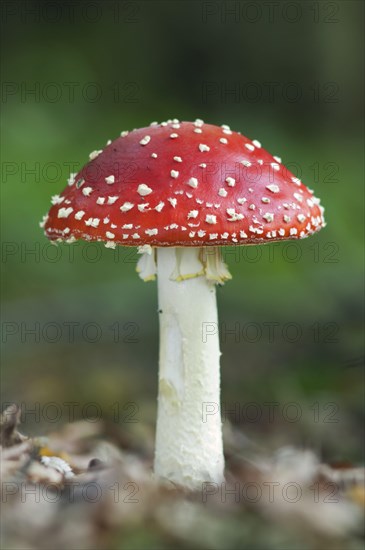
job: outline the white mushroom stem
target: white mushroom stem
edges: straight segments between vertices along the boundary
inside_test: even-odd
[[[157,477],[164,478],[190,489],[200,489],[205,480],[220,483],[223,479],[224,464],[220,407],[220,357],[215,284],[205,276],[210,262],[203,258],[203,249],[193,248],[157,248],[157,269],[160,334],[159,384],[157,428],[154,470]],[[224,278],[229,278],[224,265],[220,260],[224,273]],[[219,252],[216,248],[213,255],[216,259]]]

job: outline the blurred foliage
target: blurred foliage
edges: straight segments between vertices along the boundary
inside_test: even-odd
[[[86,17],[86,1],[56,1],[60,13],[56,18],[47,2],[4,2],[2,67],[3,81],[2,128],[2,237],[3,333],[2,401],[24,402],[30,410],[34,404],[77,402],[76,417],[81,417],[83,403],[98,402],[112,437],[120,427],[113,416],[114,404],[137,403],[141,425],[154,426],[157,388],[158,338],[156,285],[141,283],[135,272],[136,254],[80,243],[55,249],[46,240],[37,223],[49,207],[50,196],[64,189],[72,162],[80,167],[93,151],[124,130],[175,117],[188,121],[197,117],[214,124],[226,124],[252,138],[258,138],[269,151],[301,167],[303,183],[314,188],[326,209],[327,228],[291,249],[284,243],[224,251],[234,279],[218,292],[221,322],[229,329],[239,323],[239,339],[222,331],[222,400],[230,409],[238,402],[244,411],[229,417],[250,439],[273,448],[290,443],[313,447],[324,456],[361,462],[362,412],[363,181],[363,137],[362,1],[333,2],[334,16],[326,2],[294,2],[301,15],[291,22],[287,2],[280,2],[271,20],[266,2],[258,2],[262,15],[256,18],[245,10],[246,2],[93,2],[99,11]],[[264,402],[278,402],[278,413],[272,421],[265,414],[251,422],[244,407],[252,401],[265,410]],[[70,418],[63,415],[53,424],[45,415],[27,415],[28,432],[51,429]],[[60,339],[26,334],[38,322],[41,331],[50,322],[62,328]],[[81,330],[87,323],[98,323],[103,335],[91,344]],[[281,409],[293,401],[300,407],[301,418],[289,423]],[[144,534],[149,543],[134,539],[128,547],[159,546],[158,535],[151,531]],[[287,323],[298,323],[303,333],[294,343],[284,332]],[[245,330],[248,322],[258,324],[263,334],[256,339]],[[253,102],[245,91],[251,82],[263,95]],[[288,97],[288,83],[294,83],[301,96],[294,102]],[[72,343],[65,323],[78,323]],[[273,99],[267,95],[267,82],[276,83]],[[227,92],[237,85],[241,91],[239,100]],[[240,11],[233,16],[223,12],[230,4]],[[272,340],[265,323],[277,323]],[[130,325],[136,327],[136,342],[130,342]],[[88,99],[96,88],[100,93],[96,101]],[[327,420],[333,403],[335,423]],[[204,95],[208,82],[214,92]],[[115,339],[116,322],[121,330]],[[68,95],[72,83],[75,97]]]

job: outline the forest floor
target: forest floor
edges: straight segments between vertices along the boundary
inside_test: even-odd
[[[226,482],[221,484],[203,483],[201,490],[191,493],[169,483],[158,482],[152,475],[153,449],[153,434],[148,434],[149,445],[141,434],[141,441],[126,442],[122,448],[109,440],[102,424],[79,421],[66,425],[46,436],[28,437],[19,431],[20,408],[13,404],[2,413],[1,424],[2,547],[8,549],[63,549],[102,550],[124,549],[128,550],[157,549],[225,549],[356,550],[363,548],[365,495],[364,488],[364,469],[348,464],[325,464],[312,450],[284,447],[271,455],[248,452],[241,432],[232,426],[225,430]]]

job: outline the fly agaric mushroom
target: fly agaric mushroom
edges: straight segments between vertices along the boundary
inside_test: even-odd
[[[205,481],[219,482],[223,480],[224,462],[220,413],[203,416],[205,405],[218,405],[220,397],[219,348],[218,330],[210,330],[211,336],[204,338],[204,327],[218,327],[215,286],[229,279],[230,275],[220,255],[220,246],[258,244],[283,240],[304,238],[320,230],[324,226],[323,209],[311,191],[281,164],[281,160],[265,151],[259,142],[232,131],[225,125],[221,127],[205,124],[201,120],[180,123],[177,119],[123,133],[102,150],[91,153],[90,160],[78,174],[72,175],[63,193],[52,198],[53,206],[41,224],[50,240],[72,242],[78,239],[106,242],[105,247],[137,246],[142,254],[137,267],[142,280],[152,280],[157,274],[160,326],[159,393],[154,474],[191,489],[197,488]]]

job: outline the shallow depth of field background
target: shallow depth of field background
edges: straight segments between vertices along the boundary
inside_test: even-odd
[[[157,391],[158,331],[156,284],[142,282],[135,273],[136,253],[121,249],[118,254],[101,246],[82,243],[51,247],[37,224],[50,206],[50,197],[65,187],[72,163],[78,169],[88,160],[88,154],[125,130],[176,117],[184,121],[199,118],[214,124],[227,124],[251,138],[259,139],[266,148],[300,171],[302,179],[323,200],[328,226],[316,236],[290,246],[284,243],[224,251],[234,279],[217,292],[222,328],[222,401],[232,412],[226,415],[256,446],[271,449],[287,444],[312,447],[327,460],[361,463],[362,372],[362,286],[363,216],[362,109],[363,91],[361,53],[362,2],[280,2],[273,12],[266,3],[225,2],[28,2],[29,14],[20,3],[2,3],[5,47],[2,52],[2,194],[3,346],[2,401],[23,403],[27,410],[23,432],[45,434],[70,419],[71,401],[75,418],[102,416],[110,437],[119,442],[129,435],[154,430]],[[128,422],[123,407],[132,402],[137,423]],[[276,403],[271,418],[268,403]]]

